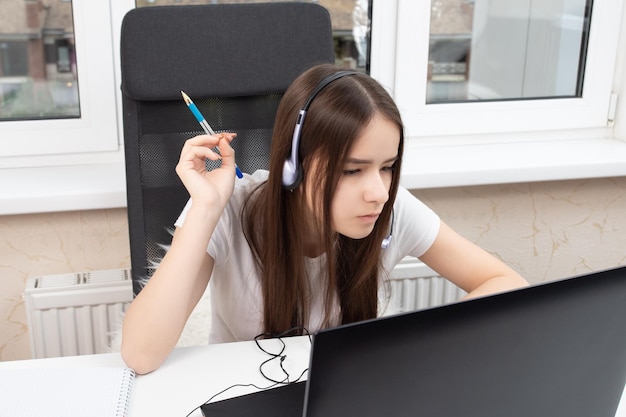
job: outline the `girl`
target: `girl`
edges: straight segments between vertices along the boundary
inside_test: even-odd
[[[385,281],[393,267],[408,254],[416,257],[474,297],[527,285],[526,281],[506,265],[451,230],[436,214],[399,185],[404,137],[399,111],[384,88],[367,75],[340,70],[332,65],[320,65],[307,70],[292,83],[278,107],[273,136],[269,171],[260,171],[236,181],[234,152],[229,144],[236,134],[202,135],[188,140],[184,146],[176,170],[191,197],[177,222],[172,244],[157,270],[126,312],[123,328],[122,355],[128,366],[143,374],[158,368],[175,345],[186,322],[210,280],[212,313],[211,342],[250,340],[260,334],[276,335],[293,328],[313,332],[321,328],[373,318],[383,313],[387,301]],[[205,167],[205,158],[217,160],[220,156],[210,149],[218,146],[222,159],[221,168],[208,172]]]

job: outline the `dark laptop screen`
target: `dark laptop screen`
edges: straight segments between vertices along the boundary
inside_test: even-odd
[[[421,311],[323,331],[314,338],[305,408],[305,417],[384,416],[520,416],[614,417],[626,379],[626,267],[533,286],[524,289]]]
[[[626,380],[626,267],[615,269],[543,284],[505,293],[322,331],[314,336],[307,384],[300,383],[205,405],[202,409],[205,415],[239,417],[266,415],[274,417],[378,417],[382,416],[467,417],[614,417]]]

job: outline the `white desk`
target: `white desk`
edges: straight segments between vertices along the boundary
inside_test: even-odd
[[[271,385],[258,371],[259,365],[271,357],[258,349],[254,341],[181,348],[175,349],[159,369],[150,374],[137,376],[133,386],[128,417],[147,417],[158,416],[185,417],[195,408],[201,405],[212,396],[234,384],[255,384],[260,387],[267,387]],[[118,353],[104,354],[5,362],[0,362],[0,369],[32,367],[68,367],[125,366]],[[310,343],[308,337],[283,338],[286,344],[284,367],[295,380],[308,366]],[[223,399],[255,391],[255,387],[237,387],[229,390],[215,399]],[[278,361],[273,361],[262,369],[271,377],[281,379],[285,376],[280,370]],[[265,346],[279,348],[279,342],[275,340],[260,341]],[[191,416],[202,416],[201,412],[197,409]]]
[[[147,375],[138,376],[135,381],[130,406],[129,417],[167,416],[176,417],[184,417],[215,394],[232,385],[253,383],[262,387],[271,385],[258,371],[259,365],[270,357],[258,349],[254,342],[244,342],[181,348],[175,349],[162,366],[156,371]],[[27,367],[78,366],[82,367],[99,366],[125,366],[118,353],[7,362],[0,362],[0,369]],[[296,379],[308,365],[310,345],[307,337],[283,338],[286,343],[284,367]],[[223,399],[254,391],[254,387],[236,387],[216,398]],[[270,376],[281,378],[277,360],[264,369]],[[624,395],[615,417],[626,417],[626,395]],[[278,347],[278,341],[268,340],[261,343],[274,343]],[[191,416],[201,416],[200,411],[196,410]]]

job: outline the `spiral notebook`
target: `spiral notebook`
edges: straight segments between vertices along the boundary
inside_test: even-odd
[[[126,417],[135,374],[131,369],[120,367],[104,367],[56,368],[20,368],[0,370],[0,416],[23,417],[43,416],[50,417]]]

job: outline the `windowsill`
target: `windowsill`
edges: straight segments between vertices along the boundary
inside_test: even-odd
[[[420,146],[411,144],[406,146],[403,170],[402,185],[410,189],[464,186],[626,176],[626,142],[608,139],[602,140],[590,140],[551,141],[463,146]],[[0,182],[2,190],[0,194],[0,215],[116,208],[126,207],[125,170],[123,161],[69,166],[0,169]]]
[[[74,165],[0,169],[0,183],[3,184],[0,196],[0,215],[23,214],[113,208],[126,207],[125,174],[125,168],[123,162],[94,163],[87,165]]]
[[[612,139],[580,139],[578,140],[563,140],[470,145],[432,146],[406,145],[405,150],[401,184],[408,189],[415,189],[496,184],[626,176],[626,142]]]

